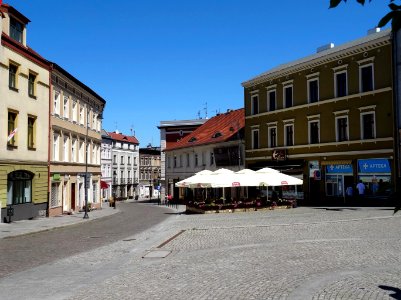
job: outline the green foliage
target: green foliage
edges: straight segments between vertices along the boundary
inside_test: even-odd
[[[393,30],[397,30],[401,28],[401,5],[396,5],[393,0],[389,0],[390,4],[388,5],[390,9],[390,12],[385,15],[379,22],[377,26],[379,27],[383,27],[389,23],[391,20],[392,28]],[[330,0],[330,4],[329,8],[334,8],[338,6],[341,2],[347,2],[347,0]],[[365,0],[356,0],[356,2],[362,5],[364,5],[367,1]],[[370,3],[372,1],[370,0],[369,0]]]

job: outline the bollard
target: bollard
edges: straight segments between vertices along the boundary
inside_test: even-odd
[[[7,215],[9,219],[8,218],[8,223],[11,223],[11,217],[14,216],[14,209],[11,204],[9,206],[8,204],[7,211]]]

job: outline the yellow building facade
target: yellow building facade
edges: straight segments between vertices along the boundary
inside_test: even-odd
[[[26,46],[26,27],[29,22],[27,18],[9,5],[2,4],[0,12],[0,32],[2,32],[0,51],[0,186],[1,221],[2,222],[33,218],[40,215],[46,215],[48,195],[48,172],[49,84],[49,67],[46,60]]]
[[[360,39],[335,47],[331,44],[318,50],[316,54],[277,67],[243,83],[246,114],[246,167],[254,169],[268,166],[304,179],[303,189],[293,190],[289,187],[284,188],[290,194],[295,195],[301,203],[326,204],[339,203],[372,204],[383,204],[387,196],[394,191],[394,119],[393,108],[391,32],[387,30],[382,32],[376,31]],[[360,180],[365,186],[364,197],[357,197],[356,186]]]

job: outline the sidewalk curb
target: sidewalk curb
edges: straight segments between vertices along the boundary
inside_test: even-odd
[[[2,239],[11,239],[11,238],[24,236],[37,233],[49,231],[60,228],[65,228],[65,227],[77,225],[85,222],[89,222],[116,214],[122,212],[117,208],[115,209],[114,209],[109,213],[102,216],[98,216],[86,219],[81,218],[74,221],[70,223],[50,225],[46,228],[39,228],[41,227],[33,228],[29,228],[24,232],[18,233],[14,233],[14,234],[10,232],[11,235],[7,235],[3,237],[0,237],[0,241]],[[50,222],[52,219],[49,218],[58,218],[56,217],[46,217],[45,220]],[[12,223],[7,225],[8,226],[12,226]],[[22,220],[25,221],[32,221],[30,220]]]

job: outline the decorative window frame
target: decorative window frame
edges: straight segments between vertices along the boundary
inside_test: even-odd
[[[336,98],[340,97],[338,96],[337,87],[337,75],[339,75],[345,73],[346,77],[346,89],[345,96],[348,96],[349,93],[348,88],[348,69],[347,71],[348,64],[333,68],[334,74],[334,97]]]
[[[366,67],[372,67],[372,91],[376,90],[375,89],[375,83],[374,68],[374,64],[372,59],[367,59],[362,61],[365,63],[361,63],[363,62],[361,61],[358,62],[359,66],[359,92],[362,93],[363,93],[362,88],[362,69]],[[368,92],[372,92],[370,91],[365,91]],[[374,57],[373,58],[374,60]]]
[[[313,115],[307,116],[308,122],[308,144],[313,145],[320,144],[321,141],[320,136],[320,114],[316,114],[318,115]],[[318,143],[311,143],[311,124],[317,122],[318,124]]]
[[[260,147],[260,132],[258,127],[256,128],[252,128],[251,133],[251,147],[253,150],[261,148]],[[255,134],[257,134],[257,147],[255,147]]]
[[[290,119],[292,120],[283,120],[284,126],[284,145],[290,147],[295,145],[294,140],[295,142],[295,132],[294,119]],[[287,127],[292,127],[292,145],[288,145],[287,134]]]
[[[293,80],[287,80],[289,81],[282,82],[283,88],[283,108],[286,109],[294,106],[294,86],[293,81],[295,80],[291,79]],[[286,106],[286,89],[289,89],[287,88],[291,88],[291,93],[292,105],[290,106]]]
[[[364,134],[363,127],[364,129],[363,122],[363,116],[369,114],[373,114],[374,127],[373,132],[373,139],[377,138],[376,137],[377,131],[376,124],[377,126],[376,117],[376,105],[373,105],[369,106],[361,107],[359,108],[360,114],[360,139],[362,140],[366,140],[363,138]]]
[[[345,111],[334,112],[335,116],[335,128],[336,142],[343,142],[348,141],[350,140],[349,131],[349,121],[348,110],[343,110]],[[338,129],[339,131],[338,124],[338,120],[343,118],[346,118],[347,122],[347,128],[346,132],[347,136],[346,140],[340,141],[339,140],[339,134]]]
[[[320,101],[320,96],[319,77],[315,77],[309,78],[307,76],[307,95],[308,103],[315,103]],[[317,101],[315,102],[311,102],[310,91],[310,82],[314,82],[312,81],[317,81]],[[319,74],[318,72],[317,74]]]
[[[277,110],[277,85],[275,84],[276,85],[268,86],[267,89],[266,95],[267,97],[267,110],[269,111],[273,111]],[[271,109],[270,104],[270,96],[273,92],[275,95],[275,109],[273,110]]]
[[[257,94],[258,90],[257,92],[256,90],[254,94],[251,94],[251,115],[255,115],[259,114],[260,108],[260,100],[258,92]],[[254,105],[254,101],[255,97],[257,100],[257,112]]]

